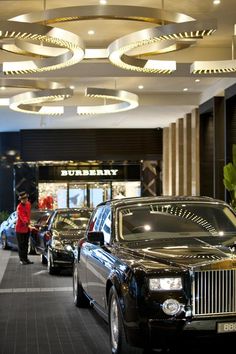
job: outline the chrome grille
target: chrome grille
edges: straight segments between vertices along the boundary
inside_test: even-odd
[[[210,271],[203,271],[194,273],[193,291],[193,315],[200,315],[227,314],[236,313],[236,270],[212,270]]]

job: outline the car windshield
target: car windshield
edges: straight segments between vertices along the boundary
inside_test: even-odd
[[[59,231],[66,230],[82,229],[86,229],[87,225],[90,215],[90,213],[86,211],[87,212],[69,212],[57,213],[52,225],[53,228]]]
[[[217,203],[179,202],[169,202],[167,203],[161,203],[139,204],[123,207],[118,210],[119,226],[119,238],[124,241],[154,239],[176,238],[183,237],[228,236],[236,235],[236,215],[225,205]]]
[[[47,215],[49,216],[51,212],[52,211],[50,211],[35,210],[31,211],[31,224],[36,224],[42,216]]]

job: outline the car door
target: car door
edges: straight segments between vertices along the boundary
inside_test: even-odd
[[[114,262],[115,262],[114,258],[110,252],[111,230],[111,210],[109,205],[99,207],[99,212],[97,213],[97,217],[94,221],[93,228],[89,231],[102,231],[104,234],[104,246],[93,244],[87,243],[87,267],[86,265],[87,273],[87,291],[91,298],[95,301],[97,305],[104,309],[106,301],[106,285],[107,279],[113,267]]]
[[[6,229],[6,233],[7,241],[10,246],[14,248],[18,248],[18,246],[16,236],[15,228],[17,217],[17,213],[15,212],[13,212],[10,217],[8,225]]]
[[[53,219],[54,214],[50,216],[48,215],[44,215],[39,219],[37,223],[37,227],[38,231],[35,234],[35,247],[38,253],[43,254],[44,254],[45,250],[45,244],[46,246],[45,237],[50,227],[49,225],[50,225]]]

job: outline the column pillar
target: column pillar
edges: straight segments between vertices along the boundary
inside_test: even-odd
[[[169,182],[169,128],[167,127],[166,126],[163,130],[163,195],[170,195]]]
[[[184,195],[191,195],[192,191],[191,189],[192,185],[191,181],[192,179],[192,173],[191,175],[192,170],[192,166],[191,145],[191,114],[186,114],[186,115],[183,120],[183,143],[184,141],[183,150],[183,157],[184,173],[183,177],[184,191]]]
[[[183,195],[184,188],[183,187],[183,118],[181,118],[177,120],[176,125],[176,195]]]

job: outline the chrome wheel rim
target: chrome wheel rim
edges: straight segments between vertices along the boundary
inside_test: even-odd
[[[118,347],[119,329],[119,324],[118,311],[117,302],[114,296],[112,298],[110,310],[110,324],[111,340],[112,346],[116,351]]]
[[[47,266],[49,272],[51,268],[51,264],[50,253],[48,249],[47,258]]]
[[[4,236],[3,234],[1,238],[2,240],[2,247],[5,248],[7,243],[6,240],[5,234]]]

